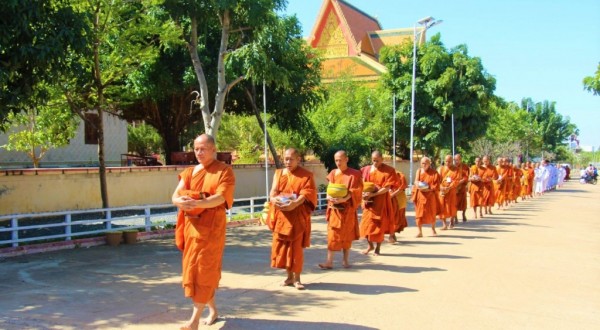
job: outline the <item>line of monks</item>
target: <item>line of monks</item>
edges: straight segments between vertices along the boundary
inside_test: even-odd
[[[348,257],[352,242],[365,237],[368,245],[361,253],[379,255],[382,243],[387,235],[390,243],[396,243],[396,234],[408,226],[406,215],[407,197],[405,191],[407,184],[406,176],[384,163],[381,152],[375,150],[371,155],[371,164],[358,170],[349,167],[346,151],[340,150],[333,156],[337,167],[327,175],[329,184],[346,187],[347,193],[334,197],[328,192],[327,196],[328,206],[326,211],[327,231],[327,256],[325,261],[317,266],[323,270],[333,269],[334,252],[342,251],[342,268],[351,267]],[[462,210],[462,222],[466,221],[467,198],[470,194],[470,203],[476,218],[493,213],[492,209],[495,204],[499,210],[517,202],[517,198],[533,197],[534,168],[528,163],[521,166],[511,165],[507,158],[498,158],[497,167],[490,163],[489,157],[477,158],[471,167],[463,163],[460,155],[447,155],[442,166],[436,169],[431,167],[431,160],[426,157],[421,159],[421,166],[417,171],[410,196],[415,205],[415,218],[419,237],[423,236],[422,225],[431,225],[433,235],[437,235],[435,222],[442,221],[442,230],[452,229],[458,222],[458,212]],[[300,277],[304,264],[303,248],[310,246],[311,213],[317,205],[317,192],[312,173],[298,166],[301,157],[295,149],[287,149],[284,158],[285,168],[276,171],[270,197],[268,224],[273,233],[271,257],[271,267],[286,269],[287,277],[280,285],[295,287],[300,290],[304,289]],[[362,219],[358,221],[358,207],[362,207]]]
[[[232,168],[217,160],[214,138],[204,133],[194,140],[194,151],[199,164],[180,173],[179,181],[171,200],[179,208],[175,236],[176,245],[182,252],[182,284],[185,296],[191,298],[194,304],[192,316],[180,329],[195,329],[200,324],[211,325],[219,318],[214,296],[221,277],[222,258],[225,243],[226,209],[232,208],[235,179]],[[332,269],[335,251],[343,251],[342,267],[350,268],[349,251],[353,241],[366,237],[368,247],[361,253],[379,255],[386,234],[390,243],[396,242],[396,235],[407,227],[406,211],[407,201],[407,181],[404,175],[383,162],[382,154],[376,150],[371,155],[371,164],[358,170],[348,167],[348,155],[342,149],[333,155],[337,167],[326,176],[330,185],[343,193],[335,194],[328,189],[326,217],[327,225],[327,259],[317,266],[325,270]],[[533,168],[528,164],[521,168],[510,165],[504,158],[498,159],[498,167],[491,165],[488,157],[478,158],[471,168],[461,162],[461,155],[447,155],[444,164],[436,170],[432,168],[430,159],[423,157],[412,188],[411,198],[415,205],[415,217],[419,232],[418,237],[422,237],[422,225],[431,225],[434,236],[436,220],[442,220],[444,230],[457,225],[457,211],[462,211],[463,221],[467,220],[465,214],[468,190],[475,215],[491,214],[495,203],[501,208],[516,200],[517,196],[532,197]],[[317,205],[318,192],[312,172],[299,166],[301,158],[297,149],[289,148],[283,155],[285,168],[276,170],[269,198],[267,225],[272,232],[271,267],[285,269],[287,276],[281,285],[304,289],[300,278],[304,265],[304,248],[310,246],[311,216]],[[204,307],[208,307],[208,317],[200,319]],[[362,207],[362,220],[358,221],[358,207]]]

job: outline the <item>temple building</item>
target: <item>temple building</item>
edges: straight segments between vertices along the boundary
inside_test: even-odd
[[[324,83],[331,82],[340,77],[346,75],[357,81],[363,81],[367,83],[375,83],[386,69],[379,61],[380,50],[385,46],[397,45],[411,41],[414,35],[414,28],[406,28],[383,30],[377,19],[367,14],[344,0],[324,0],[312,31],[307,41],[314,48],[320,50],[324,59],[322,63],[322,79]],[[420,40],[425,40],[425,34],[421,33]]]

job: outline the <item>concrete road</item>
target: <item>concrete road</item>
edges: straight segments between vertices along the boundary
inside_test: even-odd
[[[366,244],[363,240],[356,243],[351,254],[353,269],[341,269],[339,254],[335,270],[323,271],[315,265],[325,259],[327,242],[323,217],[314,217],[312,248],[306,249],[306,263],[303,278],[308,290],[302,291],[277,285],[284,278],[284,271],[269,269],[270,233],[265,227],[234,228],[228,231],[223,276],[217,298],[221,316],[212,329],[509,329],[600,329],[600,187],[570,182],[560,190],[512,206],[482,220],[472,220],[472,211],[468,212],[469,221],[434,238],[425,230],[425,237],[417,240],[414,224],[401,234],[399,243],[382,245],[382,256],[363,256],[359,252]],[[191,314],[191,302],[183,297],[180,285],[180,255],[170,238],[148,241],[135,245],[112,247],[104,246],[44,253],[0,260],[0,329],[176,329]],[[409,219],[413,219],[414,212],[408,211]]]

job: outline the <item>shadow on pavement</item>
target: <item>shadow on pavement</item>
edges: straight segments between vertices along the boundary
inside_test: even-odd
[[[370,330],[375,328],[356,325],[339,323],[319,322],[286,321],[276,320],[247,319],[245,318],[226,318],[221,329],[232,330],[255,330],[283,329],[290,330],[321,330],[325,329],[332,330]]]
[[[420,254],[406,253],[402,253],[396,256],[399,257],[420,258],[430,258],[449,259],[471,259],[471,257],[454,255],[440,254]]]
[[[369,295],[374,295],[390,293],[409,292],[415,292],[419,290],[402,287],[383,285],[363,285],[359,284],[337,283],[325,283],[319,282],[317,283],[311,283],[307,285],[307,290],[314,291],[325,291],[348,292],[352,294]]]

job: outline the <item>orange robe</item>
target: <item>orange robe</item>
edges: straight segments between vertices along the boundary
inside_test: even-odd
[[[514,176],[513,183],[513,196],[512,200],[516,202],[517,197],[519,197],[521,192],[521,185],[523,174],[522,170],[520,169],[513,169],[513,178]]]
[[[507,194],[506,192],[508,179],[508,170],[506,166],[498,166],[494,168],[496,168],[497,176],[495,180],[494,178],[494,183],[495,203],[498,203],[498,205],[503,205],[504,201],[506,200]]]
[[[512,201],[516,199],[514,195],[514,178],[515,178],[514,174],[514,170],[511,166],[507,166],[507,172],[508,180],[506,181],[505,196],[505,200],[510,201]]]
[[[231,167],[222,162],[215,160],[207,167],[192,175],[194,167],[187,168],[179,175],[179,179],[185,181],[185,189],[189,190],[205,192],[211,195],[220,194],[226,202],[213,208],[205,209],[200,213],[196,212],[184,213],[181,209],[178,213],[175,238],[177,247],[183,252],[182,269],[182,284],[185,296],[190,298],[197,303],[206,303],[213,298],[221,277],[222,256],[225,244],[226,220],[226,210],[232,206],[235,186],[235,177]]]
[[[495,203],[495,195],[494,191],[493,180],[498,180],[498,174],[495,166],[491,165],[489,167],[483,166],[482,169],[483,169],[481,177],[483,182],[483,193],[482,191],[483,202],[482,206],[493,206]]]
[[[379,243],[383,241],[385,233],[391,233],[395,232],[396,226],[396,219],[394,216],[394,211],[389,191],[383,194],[370,198],[370,202],[363,202],[363,212],[360,227],[360,237],[365,237],[371,242]],[[371,172],[372,166],[364,166],[361,170],[363,181],[373,183],[379,188],[389,188],[390,191],[396,190],[400,185],[395,169],[389,165],[383,164],[378,168]]]
[[[452,169],[448,166],[441,166],[438,170],[441,179],[440,186],[440,194],[439,194],[441,210],[438,211],[440,219],[452,218],[456,216],[457,210],[456,206],[457,204],[457,189],[458,183],[462,178],[462,173],[456,166]],[[443,188],[447,188],[444,192]]]
[[[469,186],[470,202],[471,207],[484,206],[484,199],[483,197],[484,185],[483,181],[471,181]],[[476,175],[482,178],[485,172],[485,168],[481,166],[473,165],[470,169],[470,177]]]
[[[528,196],[529,188],[529,172],[527,168],[525,168],[521,170],[522,174],[521,181],[521,185],[520,196],[522,197],[524,197]]]
[[[430,168],[426,171],[422,171],[420,168],[416,176],[418,181],[425,182],[429,185],[430,190],[425,192],[415,188],[411,197],[411,198],[415,205],[415,212],[416,224],[419,226],[425,224],[434,224],[436,220],[436,216],[439,212],[441,207],[439,204],[439,200],[438,196],[439,192],[441,178],[439,174],[436,170]]]
[[[343,184],[347,186],[350,199],[344,203],[336,204],[337,208],[329,204],[326,213],[328,241],[328,249],[332,251],[338,251],[351,248],[352,241],[359,239],[359,232],[357,210],[361,204],[362,198],[363,183],[360,171],[348,167],[345,171],[334,170],[330,172],[327,178],[330,183]]]
[[[281,194],[296,194],[296,196],[304,196],[305,200],[303,204],[290,211],[282,211],[274,205],[269,206],[274,209],[273,216],[273,235],[271,257],[271,267],[290,270],[295,273],[301,272],[304,264],[304,253],[303,249],[310,246],[311,222],[311,214],[317,204],[317,191],[313,175],[313,173],[301,167],[297,167],[293,172],[286,174],[282,174],[282,169],[276,170],[274,183],[276,192],[274,196]]]
[[[467,198],[468,182],[470,169],[467,164],[461,163],[461,165],[457,166],[462,176],[463,183],[457,185],[456,196],[456,207],[457,211],[465,211],[467,207]]]
[[[395,232],[402,232],[404,228],[408,226],[406,215],[407,198],[406,195],[405,190],[407,187],[407,183],[406,178],[404,174],[400,172],[396,172],[397,174],[400,185],[399,190],[400,190],[394,198],[392,198],[392,205],[395,212],[396,223],[396,227]]]
[[[533,167],[529,167],[527,170],[529,174],[528,177],[528,186],[527,195],[530,195],[528,196],[533,197],[533,183],[535,176],[535,170]]]

